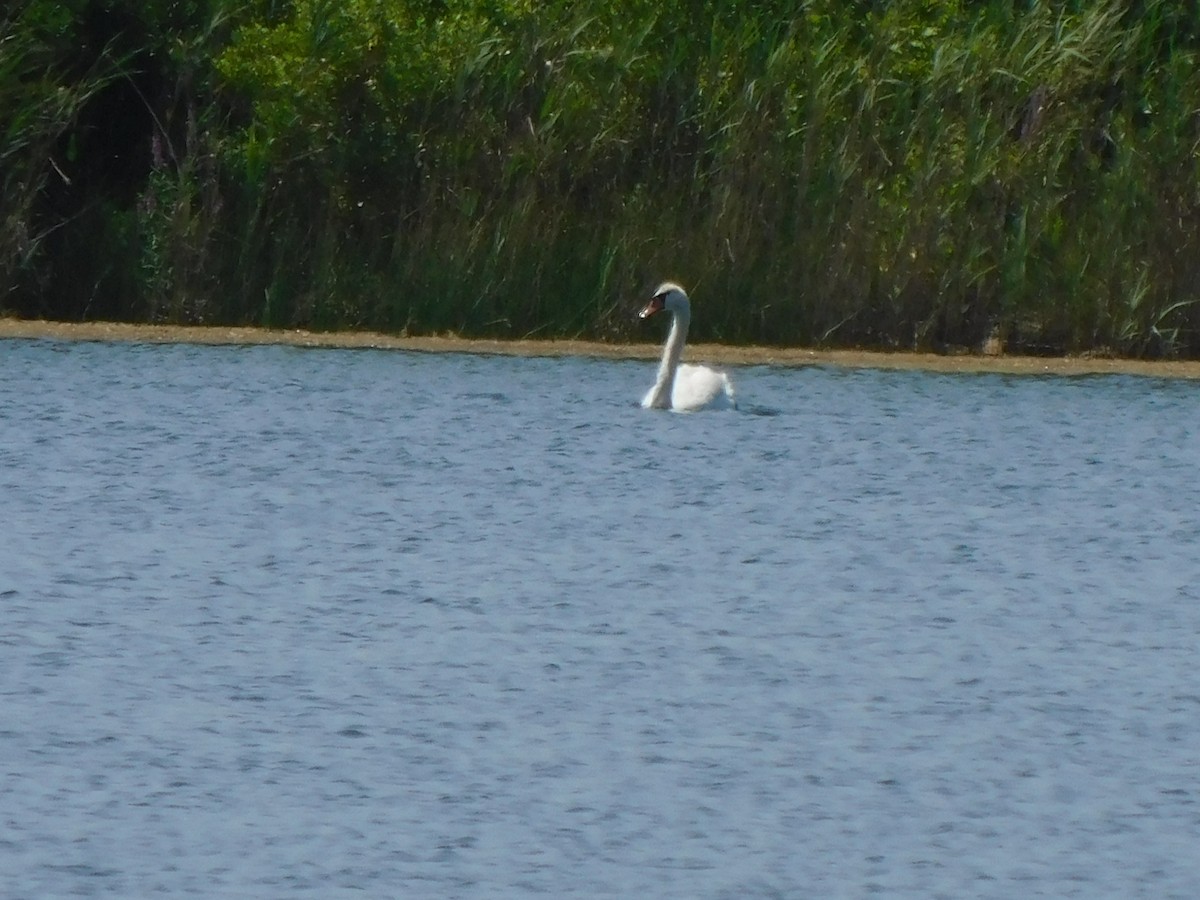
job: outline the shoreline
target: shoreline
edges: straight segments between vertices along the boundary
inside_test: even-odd
[[[661,343],[617,344],[575,340],[520,340],[473,339],[450,336],[409,337],[371,332],[317,332],[246,327],[155,325],[108,322],[68,323],[0,317],[0,339],[33,339],[93,342],[172,343],[214,345],[276,345],[311,348],[386,349],[438,353],[450,352],[539,357],[583,356],[616,359],[656,360],[661,353]],[[1049,357],[842,350],[689,344],[686,356],[691,360],[727,365],[764,365],[785,367],[822,366],[960,373],[993,373],[1019,375],[1079,375],[1108,374],[1180,379],[1200,379],[1200,361],[1155,361],[1087,356]]]

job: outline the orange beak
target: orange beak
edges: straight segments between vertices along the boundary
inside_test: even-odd
[[[643,319],[647,318],[664,309],[664,301],[663,296],[659,295],[652,298],[644,308],[639,312],[639,317]]]

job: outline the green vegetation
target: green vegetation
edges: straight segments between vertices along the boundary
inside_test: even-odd
[[[0,308],[20,315],[522,336],[630,337],[635,301],[663,276],[687,283],[698,305],[697,338],[775,344],[917,348],[976,347],[995,334],[1016,351],[1200,356],[1200,12],[1194,2],[950,2],[626,0],[14,0],[0,22]]]

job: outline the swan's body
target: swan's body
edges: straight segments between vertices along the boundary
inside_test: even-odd
[[[703,409],[723,409],[736,407],[733,385],[725,373],[703,366],[680,363],[690,321],[690,302],[684,290],[675,283],[666,282],[659,286],[651,300],[640,313],[642,319],[664,310],[672,313],[672,325],[666,341],[656,381],[642,401],[642,407],[689,411]]]

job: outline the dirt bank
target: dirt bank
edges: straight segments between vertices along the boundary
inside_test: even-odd
[[[273,344],[306,347],[375,348],[430,352],[460,352],[532,356],[584,356],[631,359],[655,359],[661,350],[657,344],[609,344],[581,341],[475,340],[452,337],[407,337],[365,332],[320,333],[297,330],[187,326],[145,325],[100,322],[70,323],[0,318],[0,338],[28,338],[83,341],[114,341],[227,345]],[[1200,361],[1146,361],[1091,357],[1038,357],[886,353],[845,350],[821,351],[800,349],[693,344],[687,348],[688,359],[728,365],[769,365],[788,366],[821,365],[864,368],[911,369],[945,372],[990,372],[1014,374],[1123,374],[1170,378],[1200,379]]]

